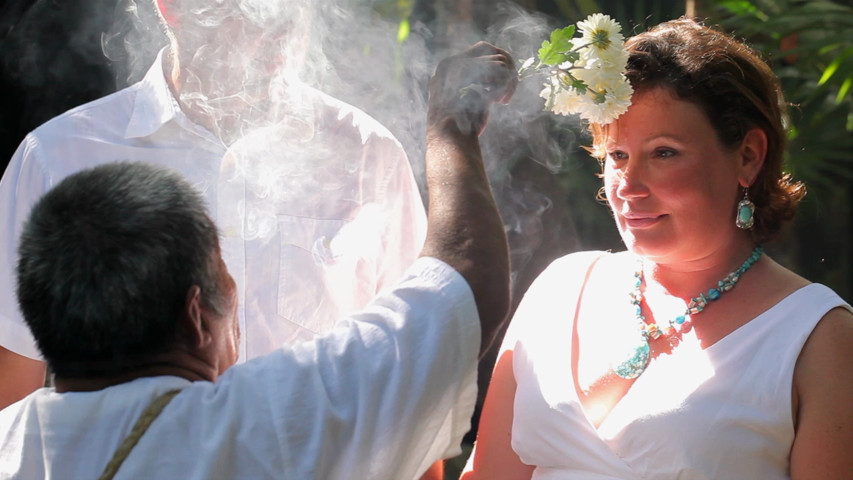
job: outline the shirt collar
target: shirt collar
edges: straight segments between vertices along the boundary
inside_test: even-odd
[[[215,142],[219,142],[214,135],[188,118],[181,109],[179,104],[168,85],[163,67],[163,56],[167,54],[168,45],[159,51],[153,63],[141,81],[129,88],[135,88],[136,94],[133,98],[132,112],[125,133],[125,138],[141,138],[151,135],[167,123],[173,120],[183,127]],[[304,101],[301,105],[303,109],[307,109],[303,113],[313,117],[316,113],[317,104],[325,106],[333,105],[339,101],[303,83],[296,81],[292,87],[299,90],[300,94],[294,96]],[[340,109],[339,114],[343,115],[347,109]]]
[[[152,134],[162,126],[171,120],[182,114],[179,105],[169,89],[163,69],[163,55],[168,47],[164,47],[158,54],[155,60],[144,77],[135,87],[137,91],[133,101],[132,112],[125,134],[125,138],[135,138],[144,137]]]

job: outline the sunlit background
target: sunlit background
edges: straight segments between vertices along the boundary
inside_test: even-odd
[[[830,286],[849,302],[853,300],[853,103],[853,9],[850,0],[516,0],[343,0],[335,2],[315,1],[316,15],[300,75],[306,82],[363,109],[388,127],[405,147],[424,197],[424,137],[427,81],[438,60],[483,39],[509,50],[519,62],[533,55],[552,29],[577,22],[592,12],[610,14],[622,24],[625,37],[657,23],[686,14],[733,32],[761,52],[782,80],[791,107],[789,170],[807,185],[809,192],[787,237],[766,247],[771,256],[809,279]],[[0,8],[0,87],[4,97],[0,118],[0,157],[4,166],[26,133],[59,113],[139,80],[165,41],[148,0],[6,0]],[[510,105],[496,107],[482,140],[486,164],[510,239],[515,304],[532,280],[554,257],[582,249],[619,249],[623,248],[606,207],[594,198],[599,187],[596,164],[582,148],[591,141],[577,119],[544,113],[537,82],[523,82]],[[494,357],[482,362],[481,384],[486,384]]]

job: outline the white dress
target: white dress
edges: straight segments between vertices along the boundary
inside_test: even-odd
[[[831,309],[840,306],[851,309],[836,293],[821,284],[811,284],[798,290],[719,341],[704,350],[686,340],[678,349],[686,353],[654,360],[596,430],[579,403],[572,376],[572,326],[585,273],[593,260],[604,255],[610,265],[618,264],[630,280],[634,261],[627,255],[598,252],[582,252],[556,260],[538,277],[523,299],[507,333],[501,350],[513,350],[513,370],[517,384],[512,431],[512,447],[524,463],[536,466],[533,480],[605,479],[789,479],[789,454],[794,436],[791,400],[794,365],[804,344],[817,322]],[[620,295],[621,289],[614,285],[613,302]]]

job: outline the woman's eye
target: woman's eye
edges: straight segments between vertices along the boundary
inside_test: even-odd
[[[674,150],[666,148],[659,148],[654,151],[655,156],[659,158],[668,158],[672,157],[676,155],[676,153]]]
[[[608,157],[612,158],[612,159],[617,161],[622,160],[626,160],[628,157],[627,153],[626,153],[622,151],[613,151],[608,153]]]

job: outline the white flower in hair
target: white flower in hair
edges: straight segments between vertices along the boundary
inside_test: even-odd
[[[631,97],[634,91],[629,84],[620,78],[603,78],[599,83],[595,84],[589,88],[589,91],[585,98],[592,98],[593,100],[584,102],[584,110],[579,114],[590,122],[603,125],[609,123],[627,110],[631,103]]]
[[[560,86],[558,82],[552,82],[547,84],[539,95],[549,101],[548,109],[557,114],[566,115],[571,115],[580,112],[583,107],[582,102],[582,96],[571,90]]]
[[[594,58],[607,63],[616,68],[623,70],[627,59],[627,52],[623,49],[624,39],[621,33],[621,28],[620,24],[606,15],[598,13],[589,16],[586,20],[578,22],[577,26],[582,35],[580,44],[590,46],[583,50],[581,55]]]
[[[572,38],[576,30],[574,25],[552,31],[549,41],[544,41],[538,53],[538,61],[534,58],[528,59],[522,66],[519,72],[522,78],[530,72],[545,72],[546,82],[540,96],[546,99],[546,108],[557,114],[568,115],[576,114],[591,123],[604,124],[610,123],[627,110],[633,90],[624,75],[628,55],[624,48],[624,41],[619,24],[606,15],[594,14],[577,24],[582,37]]]

